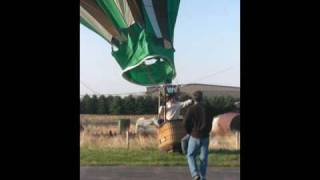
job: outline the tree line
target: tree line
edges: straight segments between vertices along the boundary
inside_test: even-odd
[[[86,95],[82,98],[80,98],[80,114],[99,114],[122,115],[129,115],[152,114],[157,114],[158,108],[158,97],[148,96],[134,96],[130,95],[125,97],[115,96],[107,96],[107,97],[103,95],[99,96],[94,95],[92,96]],[[218,97],[205,98],[203,102],[206,108],[212,114],[209,116],[214,116],[226,112],[233,111],[235,110],[234,103],[240,100],[234,98],[230,96],[216,96]],[[186,100],[192,97],[189,96],[185,94],[179,97],[180,102]],[[185,113],[186,109],[181,112],[182,116]]]
[[[148,96],[137,96],[137,97],[130,95],[125,97],[115,96],[107,96],[107,97],[103,95],[99,96],[94,95],[92,96],[86,95],[80,99],[80,114],[107,114],[116,115],[145,114],[156,114],[158,106],[158,100],[156,97]]]

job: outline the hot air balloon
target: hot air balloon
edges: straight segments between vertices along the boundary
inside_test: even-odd
[[[135,84],[147,86],[160,84],[170,82],[176,75],[174,60],[174,54],[175,50],[173,46],[174,33],[174,29],[180,2],[180,0],[80,0],[80,23],[98,34],[112,45],[112,54],[122,69],[122,76],[127,80]]]

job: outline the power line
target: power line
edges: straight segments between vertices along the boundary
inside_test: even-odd
[[[92,89],[94,88],[89,88],[91,87],[87,85],[87,84],[80,80],[80,83],[86,88],[94,94],[97,94],[99,96],[103,95],[105,96],[109,96],[109,95],[113,96],[117,96],[132,95],[141,95],[146,93],[144,92],[134,92],[118,93],[100,93],[94,90]],[[81,97],[86,96],[83,94],[81,95],[79,96]]]
[[[89,90],[95,94],[96,94],[100,95],[101,94],[95,91],[87,85],[87,84],[80,80],[80,83],[84,86]]]
[[[113,93],[103,94],[99,94],[100,96],[104,95],[105,96],[110,96],[108,95],[113,96],[117,96],[132,95],[143,95],[146,93],[144,92],[128,92],[126,93]],[[81,95],[79,96],[86,96],[83,94]]]
[[[209,77],[220,74],[221,73],[223,73],[235,67],[236,66],[229,66],[229,67],[222,70],[211,73],[207,75],[193,80],[194,81],[189,82],[189,83],[193,82],[200,81]]]
[[[115,96],[132,95],[142,95],[146,93],[144,92],[132,92],[124,93],[110,94],[112,93],[108,94],[105,94],[99,93],[88,86],[87,84],[80,80],[80,83],[84,86],[94,94],[96,94],[100,96],[102,95],[107,96],[112,95],[110,96]],[[223,73],[235,67],[236,66],[229,66],[229,67],[219,71],[214,72],[202,77],[196,79],[187,83],[183,83],[185,84],[189,84],[193,82],[200,81],[207,78],[218,74]],[[178,82],[175,83],[179,84],[179,81],[177,78],[174,80],[178,81]],[[80,97],[82,97],[85,95],[80,95]],[[182,83],[181,85],[183,86]]]

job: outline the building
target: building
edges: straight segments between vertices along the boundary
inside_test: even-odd
[[[182,85],[179,85],[180,89],[180,92],[190,95],[194,92],[198,90],[202,91],[204,96],[206,97],[225,96],[230,96],[236,98],[240,98],[240,87],[224,86],[217,85],[201,84],[186,84]],[[159,90],[159,86],[155,86],[153,87],[147,87],[146,93],[147,95],[158,96]]]

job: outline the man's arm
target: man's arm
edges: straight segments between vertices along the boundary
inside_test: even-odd
[[[193,100],[191,99],[187,100],[183,102],[180,102],[181,109],[182,108],[184,108],[191,104],[192,104]]]

